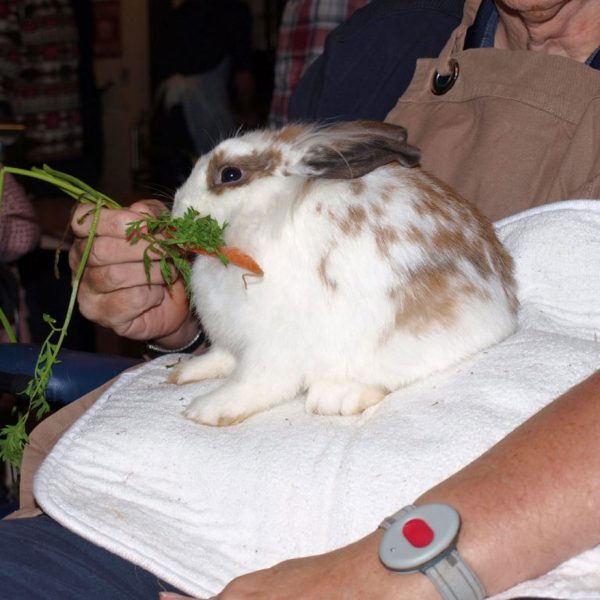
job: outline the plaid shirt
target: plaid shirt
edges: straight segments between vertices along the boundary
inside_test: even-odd
[[[303,74],[313,61],[322,53],[327,35],[359,8],[367,4],[371,0],[288,0],[285,6],[279,31],[274,88],[270,112],[270,125],[280,126],[287,122],[290,97]]]

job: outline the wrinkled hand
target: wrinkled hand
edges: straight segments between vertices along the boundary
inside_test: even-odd
[[[378,531],[350,545],[325,554],[283,562],[273,567],[236,578],[223,589],[213,600],[409,600],[426,600],[439,597],[427,579],[421,574],[401,575],[393,574],[382,566],[378,558],[378,547],[382,532]],[[177,597],[161,594],[161,600],[173,599]]]
[[[152,262],[149,282],[143,265],[143,256],[147,243],[141,240],[132,245],[126,238],[125,233],[128,223],[144,218],[144,213],[158,214],[166,208],[160,201],[146,200],[134,204],[126,209],[103,209],[97,228],[97,233],[80,286],[78,297],[80,310],[85,317],[105,327],[112,329],[119,335],[139,340],[156,339],[171,339],[173,347],[182,344],[193,338],[197,326],[191,317],[183,283],[179,278],[169,290],[165,284],[160,271],[158,260]],[[90,210],[90,205],[81,205],[75,210],[71,223],[75,239],[69,253],[69,263],[74,273],[80,262],[92,219],[91,214],[83,218]]]

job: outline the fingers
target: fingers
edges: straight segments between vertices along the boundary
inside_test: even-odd
[[[148,243],[142,240],[132,243],[123,238],[119,238],[107,236],[98,236],[94,239],[88,261],[88,265],[99,266],[136,262],[142,262],[144,257],[145,252],[149,245]],[[81,260],[87,241],[87,239],[75,239],[69,251],[69,260],[71,268],[74,270]],[[151,260],[158,260],[161,256],[151,250],[148,254]]]
[[[146,199],[133,203],[129,208],[130,211],[142,214],[146,213],[150,213],[156,216],[167,209],[164,203],[156,199]]]
[[[94,264],[90,257],[81,285],[85,286],[87,291],[95,293],[106,294],[121,289],[152,285],[166,284],[159,263],[155,261],[151,262],[148,271],[142,261],[102,265]],[[171,277],[171,282],[175,282],[180,277],[175,267],[169,266]]]
[[[166,209],[164,204],[157,200],[145,200],[132,204],[129,208],[115,209],[102,209],[96,232],[98,236],[106,236],[118,238],[125,238],[125,233],[128,226],[131,222],[138,221],[148,214],[154,215],[158,214]],[[88,204],[80,204],[73,213],[71,221],[71,225],[73,232],[76,237],[87,237],[92,220],[92,215],[94,211],[94,207]]]

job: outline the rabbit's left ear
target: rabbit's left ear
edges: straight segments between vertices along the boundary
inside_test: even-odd
[[[385,164],[396,162],[406,167],[416,166],[421,158],[419,149],[407,143],[407,133],[405,128],[377,121],[354,121],[334,124],[324,128],[310,140],[310,146],[301,161],[311,175],[332,179],[351,179],[360,177]]]

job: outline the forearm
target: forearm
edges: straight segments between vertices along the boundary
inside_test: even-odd
[[[600,501],[600,370],[538,413],[481,457],[419,498],[417,502],[446,502],[456,507],[462,516],[463,524],[458,547],[464,557],[477,573],[490,596],[522,581],[541,575],[565,560],[600,543],[600,522],[597,518]]]

